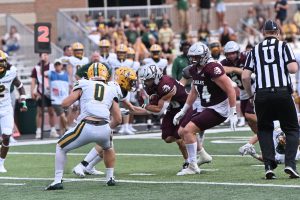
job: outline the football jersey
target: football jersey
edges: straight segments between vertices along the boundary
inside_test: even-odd
[[[145,58],[143,61],[144,64],[154,64],[158,66],[161,70],[162,72],[166,72],[165,71],[167,67],[168,63],[167,59],[160,58],[158,62],[157,63],[154,59],[153,61],[153,58]]]
[[[70,64],[72,65],[73,71],[73,77],[75,81],[75,76],[78,68],[82,67],[82,66],[87,64],[89,63],[89,59],[86,57],[82,57],[82,59],[80,59],[74,56],[71,56],[69,60]]]
[[[114,100],[119,98],[119,96],[116,91],[116,88],[108,85],[103,82],[99,81],[95,81],[82,79],[78,81],[77,81],[73,89],[73,91],[74,91],[81,88],[82,92],[80,99],[80,114],[77,119],[77,121],[80,121],[89,116],[90,117],[100,118],[109,121],[110,117],[110,109]]]
[[[210,107],[218,104],[226,100],[227,99],[227,95],[212,79],[222,76],[225,72],[223,67],[217,62],[211,60],[201,69],[203,70],[199,71],[198,70],[197,66],[193,65],[189,70],[189,74],[191,75],[193,79],[193,83],[197,91],[201,101],[201,106],[206,107]]]
[[[126,92],[126,94],[122,92],[120,85],[116,82],[114,81],[109,81],[107,84],[115,89],[118,96],[118,100],[121,101],[127,100],[126,99],[127,94],[128,96],[128,92]]]
[[[17,71],[16,67],[12,66],[11,66],[9,70],[7,70],[5,75],[3,76],[5,77],[0,78],[0,108],[2,109],[6,107],[11,106],[11,96],[10,91],[11,85],[13,81],[16,77],[17,75]]]
[[[234,83],[235,82],[240,91],[240,98],[241,100],[245,100],[249,98],[249,96],[244,88],[242,84],[241,74],[231,73],[229,74],[227,74],[231,79]],[[224,66],[231,67],[235,67],[243,69],[244,66],[246,61],[247,56],[247,52],[242,52],[241,54],[240,52],[240,56],[238,60],[235,64],[230,61],[226,59],[222,60],[221,63]],[[252,86],[254,90],[254,80],[251,81],[252,85]]]
[[[130,59],[126,59],[123,64],[124,64],[125,67],[130,67],[132,69],[137,72],[140,67],[140,63],[136,61],[134,61]]]

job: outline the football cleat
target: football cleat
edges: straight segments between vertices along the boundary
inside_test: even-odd
[[[198,152],[197,153],[197,163],[199,166],[206,163],[210,163],[212,161],[212,157],[206,152],[204,148],[203,148]]]
[[[292,168],[288,166],[286,168],[285,166],[284,172],[290,175],[290,178],[299,178],[300,177],[298,172]]]
[[[84,173],[90,175],[103,175],[104,173],[95,169],[95,167],[94,167],[90,169],[86,168],[84,168]]]
[[[57,183],[55,184],[54,182],[45,188],[45,190],[63,190],[63,185],[61,180],[61,183]]]
[[[198,163],[189,163],[188,167],[184,169],[182,169],[179,173],[178,171],[177,176],[190,175],[196,174],[200,174],[200,170],[201,171],[197,164]]]
[[[274,170],[267,170],[265,174],[265,179],[268,180],[276,179],[277,178],[274,172],[272,171]]]
[[[80,162],[78,165],[73,168],[72,172],[76,175],[82,178],[86,177],[85,176],[85,173],[84,172],[85,168]]]
[[[115,186],[116,184],[116,182],[113,176],[112,178],[111,176],[110,180],[108,180],[106,184],[108,185],[106,186]]]
[[[242,156],[246,155],[247,154],[252,155],[256,154],[256,152],[254,146],[251,144],[248,143],[244,145],[239,148],[239,151]]]
[[[0,164],[0,173],[6,173],[7,171],[4,166],[4,164]]]

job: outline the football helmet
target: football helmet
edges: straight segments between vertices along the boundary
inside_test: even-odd
[[[235,60],[239,59],[240,50],[240,46],[235,42],[234,41],[230,41],[226,43],[224,47],[224,53],[226,57],[226,59],[232,62],[236,61]]]
[[[214,41],[210,43],[209,46],[211,53],[213,57],[218,57],[221,53],[221,45],[219,41]]]
[[[82,59],[84,52],[84,48],[83,44],[82,44],[78,42],[77,42],[72,45],[73,55],[78,58],[81,59]]]
[[[6,53],[0,50],[0,77],[2,77],[5,73],[7,69],[7,57],[8,57]]]
[[[201,42],[196,42],[198,43],[195,43],[190,47],[187,55],[191,64],[195,64],[197,65],[204,66],[210,58],[211,57],[209,49],[205,44]]]
[[[110,40],[102,39],[104,40],[100,40],[99,45],[100,50],[100,54],[105,57],[109,54],[109,50],[111,45],[109,41]]]
[[[137,77],[136,72],[132,69],[128,67],[119,67],[115,72],[115,80],[120,86],[122,88],[127,91],[133,91],[137,88],[135,87],[136,85]]]
[[[116,51],[117,57],[120,61],[124,61],[126,59],[126,55],[128,50],[127,46],[125,44],[121,44],[117,46]]]
[[[150,79],[154,79],[154,83],[157,85],[158,84],[160,80],[163,75],[162,71],[161,70],[157,65],[153,64],[149,64],[141,67],[138,74],[139,78],[143,81]]]
[[[129,47],[128,46],[127,55],[127,59],[131,59],[134,60],[135,58],[135,50],[133,48]]]
[[[153,59],[159,59],[160,57],[161,52],[162,50],[161,46],[157,44],[153,44],[150,48],[151,56]]]
[[[104,64],[97,62],[98,63],[93,63],[93,64],[89,66],[87,73],[87,76],[89,80],[98,80],[107,81],[109,77],[109,72],[107,68]]]

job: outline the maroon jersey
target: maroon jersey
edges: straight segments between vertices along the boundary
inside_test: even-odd
[[[224,66],[231,67],[235,67],[243,69],[244,66],[246,61],[247,56],[247,52],[244,52],[240,53],[240,56],[236,63],[236,64],[226,59],[222,60],[221,63]],[[232,81],[236,83],[238,87],[242,90],[244,90],[244,88],[242,84],[241,75],[242,74],[231,73],[230,74],[226,74],[231,78]]]
[[[199,95],[201,102],[202,107],[207,107],[215,105],[220,103],[227,99],[227,95],[212,79],[219,77],[225,73],[224,69],[219,63],[215,62],[209,62],[203,67],[201,71],[198,71],[197,67],[194,64],[189,70],[189,72],[193,79],[193,83]]]

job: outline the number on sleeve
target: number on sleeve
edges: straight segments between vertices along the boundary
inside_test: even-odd
[[[208,92],[207,87],[208,86],[203,86],[202,95],[202,99],[206,101],[206,103],[209,103],[210,101],[211,94]]]
[[[102,101],[104,96],[104,89],[105,89],[103,85],[99,84],[96,84],[95,87],[94,95],[94,99],[98,101]]]
[[[0,85],[0,98],[3,98],[4,97],[4,93],[3,93],[5,90],[5,85]]]

